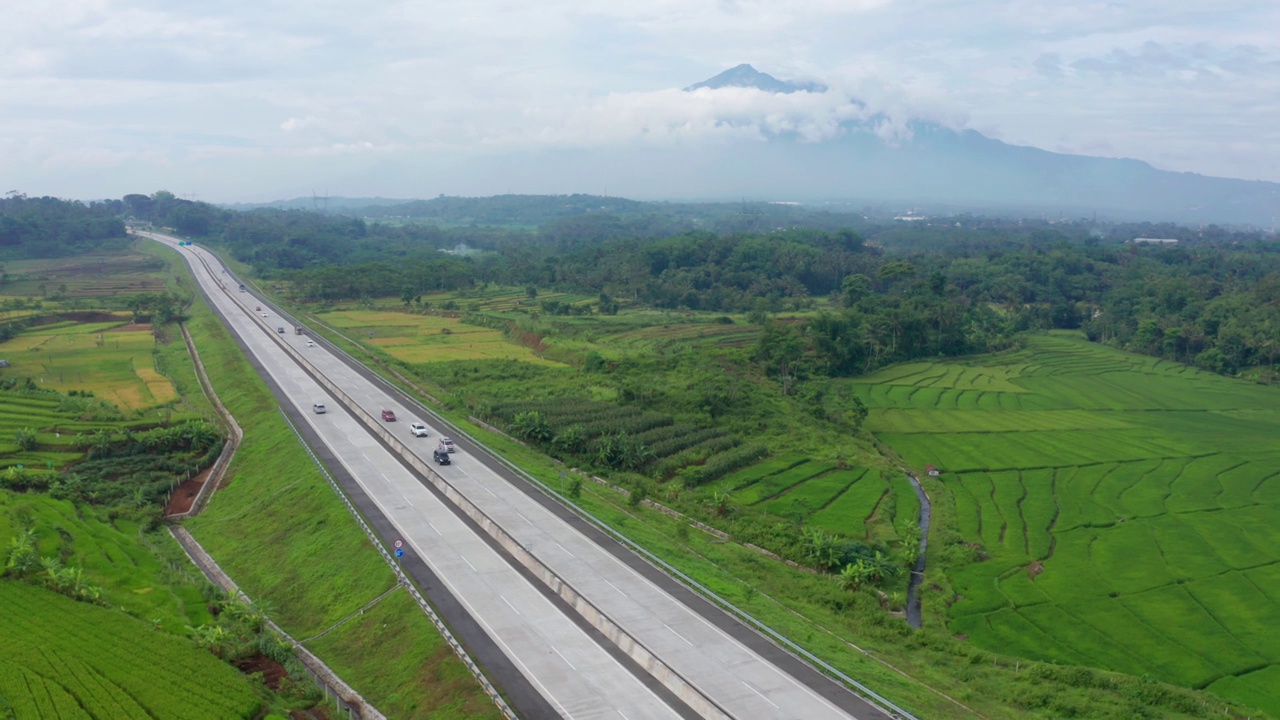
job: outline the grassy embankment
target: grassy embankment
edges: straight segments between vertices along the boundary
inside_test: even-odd
[[[578,504],[694,578],[836,666],[924,717],[966,717],[972,714],[930,687],[949,695],[986,717],[1138,716],[1203,717],[1212,702],[1205,697],[1140,678],[1030,662],[980,649],[956,639],[939,623],[916,633],[885,613],[870,592],[848,593],[839,589],[831,578],[789,568],[734,543],[725,543],[656,512],[629,506],[618,494],[586,482]],[[554,339],[532,345],[536,365],[510,358],[521,349],[482,350],[502,335],[446,319],[348,312],[335,318],[346,335],[364,340],[372,329],[376,343],[358,349],[333,335],[329,336],[361,357],[368,351],[380,362],[420,376],[414,382],[442,400],[447,417],[544,482],[558,487],[564,468],[537,451],[470,424],[459,387],[468,379],[491,386],[491,392],[519,391],[502,383],[507,379],[523,385],[526,395],[556,392],[566,384],[544,385],[551,372],[592,399],[606,400],[618,397],[618,378],[587,376],[572,368],[548,368],[545,358],[556,356]],[[837,456],[810,435],[790,434],[810,457],[775,456],[773,472],[742,471],[816,497],[808,523],[840,528],[849,535],[898,532],[917,507],[904,483],[884,482],[876,469],[888,463],[866,451],[870,443],[850,443],[849,457],[867,466],[846,471],[823,466],[799,471],[806,463],[821,465],[812,455]],[[676,349],[661,344],[661,352],[688,352],[691,344],[707,344],[707,322]],[[780,422],[759,427],[805,428],[802,417],[772,417],[766,409],[761,415]],[[647,336],[646,345],[672,328],[627,331]],[[785,495],[773,490],[755,494],[776,505]],[[463,380],[447,388],[430,380],[433,376]],[[889,496],[901,507],[895,513],[881,512]],[[608,341],[599,333],[589,340],[593,348],[604,348]],[[743,483],[740,498],[747,499],[753,483]],[[810,485],[784,477],[793,470],[792,476],[816,481]],[[433,347],[447,362],[431,363]],[[817,495],[833,498],[819,507]],[[503,362],[484,361],[493,356],[509,358]],[[944,606],[935,595],[931,608]],[[853,642],[870,653],[860,654]],[[626,351],[613,356],[625,361]]]
[[[265,603],[275,620],[297,638],[306,638],[324,631],[394,586],[394,576],[336,496],[278,412],[277,403],[226,330],[203,302],[195,303],[188,325],[219,397],[245,430],[245,438],[228,473],[228,484],[213,497],[205,513],[187,522],[188,528],[250,596]],[[380,710],[392,717],[417,718],[497,717],[496,710],[423,613],[414,607],[406,592],[399,592],[309,646]]]

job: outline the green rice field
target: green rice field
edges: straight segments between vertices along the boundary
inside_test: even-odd
[[[115,611],[77,602],[37,587],[10,581],[0,581],[0,692],[0,714],[20,719],[160,718],[220,720],[255,717],[262,704],[251,682],[228,664],[182,638],[152,629],[144,622]]]
[[[1112,669],[1202,689],[1280,715],[1280,422],[1280,389],[1217,376],[1165,361],[1113,351],[1069,334],[1030,337],[1026,349],[1001,356],[897,366],[858,381],[856,390],[870,410],[865,426],[916,469],[935,464],[941,472],[934,499],[965,541],[980,544],[987,559],[945,569],[955,595],[947,612],[951,631],[984,648],[1040,659]]]
[[[176,402],[178,394],[172,382],[157,371],[153,354],[156,344],[150,327],[128,326],[129,314],[120,314],[116,319],[98,322],[80,322],[73,320],[33,326],[0,345],[0,354],[11,366],[3,371],[9,377],[29,378],[39,387],[63,391],[86,390],[126,411],[149,409]],[[97,316],[112,316],[107,313],[92,313]]]
[[[906,477],[887,481],[878,469],[859,467],[841,467],[835,460],[818,458],[802,453],[790,453],[769,458],[717,481],[713,486],[714,490],[729,493],[739,505],[760,508],[773,515],[794,520],[839,535],[860,540],[893,542],[900,537],[901,531],[914,524],[919,514],[919,503]]]

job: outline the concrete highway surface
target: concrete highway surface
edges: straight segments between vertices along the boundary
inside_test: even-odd
[[[295,323],[250,293],[237,291],[239,283],[212,254],[196,246],[179,247],[213,305],[255,360],[321,440],[404,541],[407,551],[422,560],[547,704],[539,708],[512,702],[518,712],[531,718],[548,710],[567,718],[672,718],[676,717],[789,718],[889,718],[889,714],[821,674],[708,603],[690,600],[688,590],[617,547],[608,547],[555,504],[516,487],[501,465],[460,439],[451,465],[430,468],[580,596],[590,608],[624,631],[626,647],[637,645],[659,661],[635,660],[566,603],[425,482],[393,448],[398,444],[430,465],[439,436],[450,434],[440,421],[317,340],[293,333]],[[382,424],[398,443],[379,438],[280,345],[286,343],[367,415],[378,419],[383,408],[393,410],[398,420]],[[417,439],[408,428],[413,420],[427,424],[429,436]],[[140,231],[140,235],[176,247],[176,238]],[[326,404],[326,414],[311,412],[317,401]],[[495,684],[505,689],[511,678],[494,677]]]

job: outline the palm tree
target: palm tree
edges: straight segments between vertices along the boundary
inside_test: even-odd
[[[723,517],[732,513],[734,509],[731,495],[727,492],[721,491],[715,491],[712,496],[710,505],[716,515]]]
[[[838,563],[840,556],[840,546],[836,536],[817,528],[806,528],[803,533],[805,544],[804,552],[805,558],[821,571],[828,571]]]
[[[837,579],[843,589],[852,592],[858,590],[870,580],[874,568],[864,559],[860,558],[853,563],[845,565],[839,574]]]

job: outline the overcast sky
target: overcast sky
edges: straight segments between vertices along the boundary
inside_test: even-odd
[[[1273,0],[1137,0],[1129,2],[1054,0],[602,0],[598,1],[418,0],[407,2],[297,0],[44,0],[7,5],[0,30],[0,190],[92,199],[162,189],[208,201],[265,200],[311,194],[408,197],[509,191],[498,177],[467,177],[469,165],[504,155],[656,144],[723,142],[758,129],[792,129],[819,143],[856,112],[851,97],[899,122],[920,118],[973,129],[1004,141],[1057,151],[1146,160],[1159,168],[1280,182],[1280,3]],[[832,87],[822,96],[769,96],[758,92],[678,90],[744,61],[780,78],[816,79]],[[525,192],[601,191],[556,177],[552,166],[547,185],[514,188]]]

